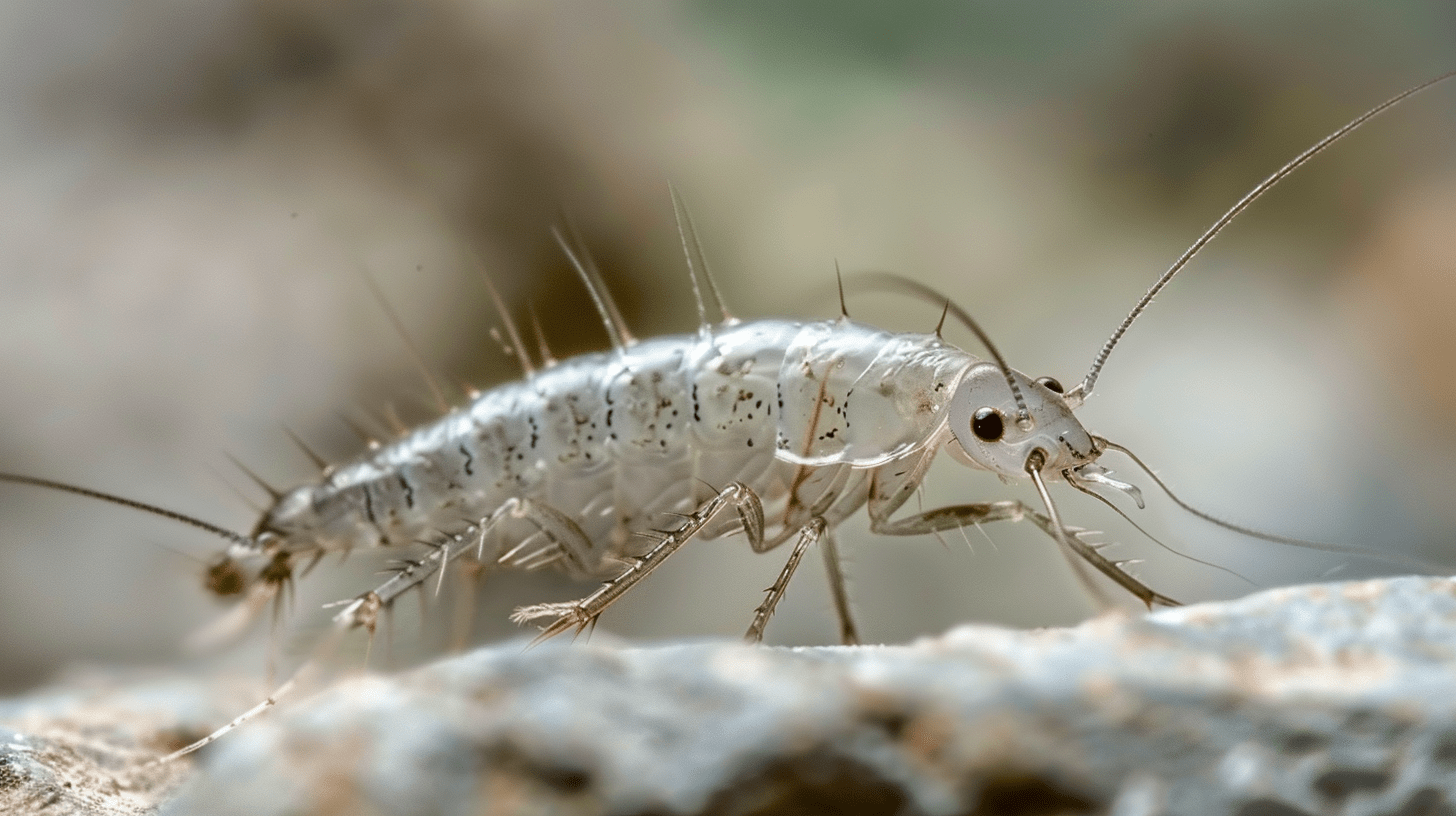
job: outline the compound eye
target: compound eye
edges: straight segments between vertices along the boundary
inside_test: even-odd
[[[1004,435],[1004,422],[1001,413],[994,408],[984,407],[977,410],[973,416],[971,424],[971,429],[976,437],[984,441],[991,442],[999,440]]]
[[[1051,377],[1043,377],[1036,380],[1037,383],[1054,392],[1060,394],[1065,393],[1063,387],[1059,381]]]

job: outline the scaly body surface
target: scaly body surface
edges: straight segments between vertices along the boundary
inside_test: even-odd
[[[896,335],[847,321],[808,323],[763,319],[696,334],[655,338],[623,350],[583,355],[480,394],[467,405],[357,459],[329,470],[318,482],[293,489],[267,512],[257,531],[276,534],[282,550],[302,555],[372,545],[404,545],[431,534],[453,515],[463,519],[484,518],[509,499],[528,499],[563,511],[592,544],[591,561],[578,564],[589,576],[610,577],[610,558],[627,554],[642,541],[632,534],[660,524],[662,512],[688,512],[727,482],[742,481],[778,510],[768,514],[774,528],[794,528],[793,510],[815,504],[803,484],[791,484],[796,471],[870,467],[898,459],[924,445],[944,422],[942,410],[954,383],[977,359],[929,335]]]
[[[654,549],[649,533],[708,504],[724,486],[737,483],[752,494],[762,516],[753,547],[770,550],[817,522],[828,532],[871,500],[871,484],[882,486],[870,513],[880,523],[909,495],[893,485],[919,483],[920,463],[955,436],[948,430],[949,406],[958,388],[989,381],[1006,387],[999,369],[929,334],[895,334],[845,320],[806,322],[771,319],[706,326],[696,334],[654,338],[613,351],[577,356],[480,394],[454,411],[286,493],[264,514],[248,545],[237,546],[215,572],[235,577],[229,588],[272,595],[278,576],[327,553],[371,546],[430,546],[425,558],[405,562],[398,575],[342,612],[340,622],[372,626],[373,613],[458,556],[470,555],[487,566],[560,567],[581,577],[612,578]],[[1060,468],[1083,464],[1096,446],[1074,419],[1052,457]],[[1046,401],[1061,397],[1021,376],[1024,390]],[[728,520],[695,531],[709,538],[739,526]],[[238,565],[256,556],[269,560],[250,577]]]

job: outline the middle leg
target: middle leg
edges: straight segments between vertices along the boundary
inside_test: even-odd
[[[644,556],[630,559],[628,569],[604,584],[595,593],[576,601],[539,604],[518,608],[511,616],[512,622],[521,623],[539,618],[556,618],[533,642],[539,642],[572,628],[580,632],[595,621],[606,609],[643,579],[707,525],[721,512],[730,506],[736,509],[751,545],[756,549],[763,546],[764,522],[762,505],[756,494],[744,484],[735,481],[706,502],[676,529],[663,532],[660,542]]]
[[[834,536],[832,528],[827,525],[819,544],[825,565],[830,589],[840,627],[840,640],[843,645],[860,645],[860,640],[852,614],[851,605],[847,589],[846,578],[837,542]]]
[[[823,517],[815,517],[811,522],[802,528],[789,558],[775,582],[766,592],[766,597],[755,611],[754,617],[744,637],[749,643],[758,643],[762,641],[765,628],[778,603],[782,598],[789,582],[806,552],[809,546],[825,537],[828,529]]]

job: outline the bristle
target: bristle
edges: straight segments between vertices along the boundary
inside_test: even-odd
[[[360,274],[364,279],[376,301],[384,312],[408,351],[419,372],[424,380],[442,414],[450,412],[450,405],[443,392],[438,381],[427,365],[416,344],[408,332],[403,322],[385,296],[377,281],[360,262],[357,267]]]
[[[472,253],[471,257],[485,284],[498,315],[510,338],[514,356],[526,377],[532,376],[536,369],[527,353],[518,328],[496,286],[493,279],[485,265],[478,255]]]
[[[543,367],[549,368],[557,364],[557,360],[548,346],[539,317],[533,305],[528,302],[527,307],[542,360]]]
[[[381,444],[375,436],[365,429],[358,423],[347,415],[341,412],[336,415],[350,430],[354,432],[367,447],[372,450],[379,448]]]
[[[245,465],[236,457],[229,453],[223,454],[238,468],[261,488],[275,501],[282,497],[282,492],[268,483]]]
[[[283,429],[285,433],[315,466],[321,471],[325,471],[329,469],[329,463],[313,450],[294,432],[286,426]]]
[[[553,226],[552,234],[586,287],[592,299],[614,348],[619,351],[633,344],[637,341],[627,328],[599,272],[588,256],[579,257],[560,229]]]
[[[707,327],[707,308],[702,294],[705,289],[712,297],[724,323],[733,323],[737,321],[730,313],[709,268],[694,226],[691,214],[674,185],[670,181],[668,186],[691,279],[701,327]],[[701,273],[702,282],[698,281]]]

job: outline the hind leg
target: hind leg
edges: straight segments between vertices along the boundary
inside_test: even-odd
[[[523,554],[519,545],[497,559],[498,563],[519,567],[540,566],[562,556],[579,569],[589,569],[593,564],[592,542],[569,516],[544,503],[528,499],[511,498],[478,524],[470,524],[462,531],[446,536],[444,541],[432,544],[432,550],[421,558],[398,562],[394,575],[378,587],[357,597],[333,617],[335,623],[346,628],[364,627],[372,632],[377,624],[380,611],[389,608],[398,597],[420,585],[466,552],[476,551],[478,557],[484,554],[485,543],[492,529],[508,519],[525,519],[534,524],[551,543]]]

